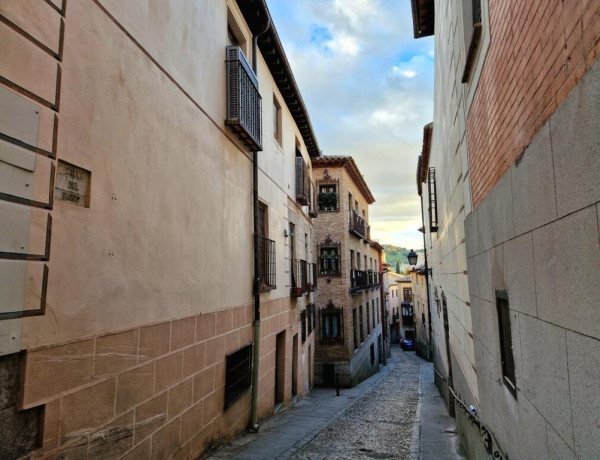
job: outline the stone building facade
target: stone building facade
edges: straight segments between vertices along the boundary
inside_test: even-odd
[[[427,280],[424,271],[424,266],[417,266],[409,274],[411,283],[412,293],[412,298],[415,320],[415,348],[417,355],[427,360],[431,360],[430,335],[430,312],[428,307],[427,288]]]
[[[318,317],[315,359],[315,383],[333,386],[335,374],[339,374],[340,386],[353,386],[379,369],[380,355],[383,351],[381,288],[381,246],[370,239],[368,206],[375,201],[352,157],[322,157],[313,159],[312,164],[316,187],[319,216],[315,224],[315,248],[318,261],[318,289],[314,295]]]
[[[429,292],[437,305],[450,312],[449,321],[433,322],[434,347],[444,355],[444,337],[454,379],[438,382],[455,393],[452,404],[463,443],[471,458],[485,458],[492,453],[504,458],[597,458],[600,454],[600,438],[597,423],[600,401],[598,388],[600,345],[600,236],[600,62],[600,1],[522,2],[489,1],[455,2],[414,0],[415,36],[436,35],[436,95],[432,135],[425,137],[417,186],[424,197],[427,245],[434,277]],[[439,261],[445,257],[461,261],[455,272],[468,276],[468,285],[454,283],[440,271]],[[452,313],[458,291],[465,303],[463,322]],[[476,408],[476,425],[465,412],[470,404]],[[462,378],[457,379],[456,369],[467,376],[469,393]],[[462,349],[452,338],[461,338]],[[436,365],[441,374],[448,368]]]
[[[315,261],[313,183],[310,160],[320,154],[310,121],[264,1],[185,2],[32,0],[0,3],[0,107],[0,388],[0,457],[87,458],[194,458],[248,428],[253,404],[250,383],[252,365],[258,372],[256,407],[259,420],[311,390],[315,343],[311,269]],[[254,238],[253,152],[257,152],[257,232]],[[256,301],[260,302],[260,337],[253,337]],[[260,345],[257,362],[251,352]],[[252,276],[255,257],[259,271]]]

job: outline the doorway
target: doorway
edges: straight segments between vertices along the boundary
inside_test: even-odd
[[[297,396],[298,390],[298,334],[295,334],[293,338],[292,362],[292,396]]]
[[[285,335],[286,331],[283,331],[276,335],[276,349],[275,372],[274,398],[275,404],[283,403],[285,395],[285,345],[286,339]]]

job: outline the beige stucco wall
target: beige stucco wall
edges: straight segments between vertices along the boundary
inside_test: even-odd
[[[57,150],[59,158],[92,172],[90,208],[80,208],[58,200],[54,205],[46,316],[23,319],[22,348],[29,348],[150,322],[248,304],[251,300],[252,239],[251,164],[248,154],[225,127],[224,51],[227,22],[227,5],[216,2],[186,2],[173,9],[156,2],[101,2],[106,12],[93,2],[72,2],[65,28]],[[312,224],[289,199],[294,188],[294,151],[297,138],[307,161],[308,155],[287,107],[283,105],[283,149],[273,141],[270,102],[277,91],[262,57],[258,72],[263,103],[264,151],[259,154],[259,196],[269,207],[269,236],[277,241],[278,268],[286,265],[283,233],[290,212],[298,213],[307,228]],[[288,295],[285,271],[278,269],[278,290],[265,295],[270,300]],[[23,67],[32,68],[34,56],[18,57]],[[114,23],[113,18],[132,35],[133,41]],[[236,279],[237,289],[230,289],[226,279]],[[233,3],[231,9],[238,19],[242,18]],[[242,20],[242,29],[250,36]]]

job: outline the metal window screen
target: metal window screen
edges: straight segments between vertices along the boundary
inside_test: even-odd
[[[250,344],[226,356],[226,371],[225,394],[225,400],[224,409],[228,408],[250,388],[251,384],[252,354],[252,344]]]

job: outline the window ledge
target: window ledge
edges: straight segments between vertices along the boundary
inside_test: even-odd
[[[473,31],[466,59],[465,67],[463,73],[461,83],[468,83],[472,72],[475,66],[476,58],[479,48],[481,42],[482,34],[482,25],[480,22],[473,25]]]

